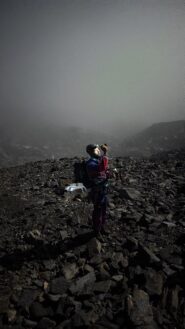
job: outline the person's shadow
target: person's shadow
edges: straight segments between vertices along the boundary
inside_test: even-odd
[[[20,269],[23,264],[23,263],[35,260],[39,261],[40,260],[54,259],[58,257],[58,255],[62,254],[69,250],[79,247],[87,243],[90,239],[94,237],[94,231],[91,231],[86,233],[78,235],[75,237],[71,239],[69,239],[65,241],[58,241],[55,245],[54,243],[50,243],[44,244],[44,241],[35,241],[35,243],[31,249],[24,251],[16,250],[15,249],[13,253],[5,255],[0,258],[0,264],[4,267],[11,270],[16,270]]]

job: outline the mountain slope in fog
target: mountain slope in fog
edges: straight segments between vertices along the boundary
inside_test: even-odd
[[[69,127],[49,126],[31,125],[30,127],[26,125],[25,127],[17,128],[6,130],[2,128],[0,134],[0,167],[5,167],[17,165],[32,161],[43,160],[50,158],[59,158],[81,156],[86,156],[85,148],[88,143],[107,143],[113,145],[114,152],[116,152],[116,148],[118,144],[117,139],[111,135],[105,134],[101,132],[93,131],[75,127]]]
[[[110,147],[110,156],[125,156],[123,155],[147,156],[160,151],[166,151],[185,147],[185,120],[178,121],[155,124],[130,138],[125,139],[126,134],[123,127],[123,136],[117,128],[116,132],[107,134],[102,131],[85,129],[76,127],[67,127],[34,125],[19,127],[15,127],[8,130],[3,127],[0,130],[0,167],[5,167],[18,165],[33,161],[55,158],[57,159],[67,157],[83,156],[86,157],[85,147],[89,143],[107,143]]]
[[[124,144],[124,153],[131,154],[150,155],[157,152],[170,150],[177,149],[185,147],[185,120],[180,120],[182,121],[164,122],[154,124],[140,133],[125,141]]]

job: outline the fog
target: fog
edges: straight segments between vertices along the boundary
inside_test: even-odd
[[[1,42],[0,61],[0,100],[1,122],[24,125],[25,123],[38,122],[45,124],[54,124],[66,126],[74,126],[93,129],[112,130],[133,129],[137,127],[146,126],[155,122],[185,119],[184,68],[185,40],[185,8],[183,0],[121,0],[68,0],[64,1],[58,0],[0,0],[0,38]]]

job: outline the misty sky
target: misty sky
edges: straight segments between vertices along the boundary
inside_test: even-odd
[[[184,0],[65,0],[0,0],[0,100],[1,120],[6,116],[13,118],[33,117],[39,120],[44,120],[73,126],[100,127],[103,123],[109,126],[138,123],[150,124],[155,122],[185,119],[185,7]]]

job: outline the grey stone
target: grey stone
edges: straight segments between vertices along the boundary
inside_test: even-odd
[[[100,281],[95,283],[93,289],[95,292],[106,293],[108,292],[111,286],[111,280],[107,280],[105,281]]]
[[[134,251],[138,249],[138,240],[133,237],[127,237],[126,242],[124,245],[129,251]]]
[[[66,320],[64,321],[57,326],[56,329],[71,329],[72,327],[71,320]]]
[[[147,268],[146,272],[145,273],[145,278],[146,282],[145,285],[146,291],[147,291],[149,295],[156,295],[160,296],[162,294],[163,286],[163,281],[164,276],[162,272],[156,272],[155,270],[151,268]]]
[[[96,281],[96,277],[94,272],[91,272],[73,282],[71,285],[69,289],[70,290],[72,294],[77,294],[83,292],[86,288],[89,289],[89,288],[92,289],[93,287],[94,282]]]
[[[97,265],[101,264],[103,260],[101,255],[96,255],[92,257],[89,262],[91,265]]]
[[[38,328],[41,329],[51,329],[55,327],[56,326],[56,322],[48,318],[44,317],[39,321],[38,326]]]
[[[7,317],[8,323],[12,324],[13,323],[16,321],[17,311],[14,309],[9,309],[7,313]]]
[[[73,264],[67,263],[69,264],[65,264],[65,266],[64,266],[62,271],[63,271],[64,276],[66,280],[70,280],[74,278],[77,273],[78,273],[79,269],[76,264],[77,263],[71,263]]]
[[[141,195],[141,193],[137,190],[133,188],[121,188],[123,189],[119,190],[119,193],[120,197],[131,200],[136,200],[140,199]]]
[[[113,280],[117,282],[119,282],[123,280],[124,276],[122,275],[114,275],[113,277],[112,275],[112,280]]]
[[[62,240],[65,240],[68,236],[68,232],[66,230],[62,230],[61,232],[60,230],[60,235]]]
[[[94,268],[88,264],[85,264],[84,266],[84,270],[90,273],[90,272],[94,272]]]
[[[30,313],[33,318],[34,319],[38,319],[49,316],[53,316],[53,312],[51,308],[49,306],[48,308],[44,307],[41,303],[37,302],[35,302],[31,305],[30,309]]]
[[[106,280],[110,278],[111,276],[111,275],[108,271],[109,269],[107,263],[104,263],[100,264],[98,268],[99,270],[99,275],[101,279],[102,280]]]
[[[163,221],[162,225],[166,226],[168,228],[172,228],[176,227],[176,224],[172,222],[164,221]]]
[[[61,296],[61,294],[56,295],[48,294],[47,293],[47,298],[52,302],[58,302],[60,300]]]
[[[158,325],[153,321],[151,324],[146,325],[142,325],[136,328],[139,329],[159,329]]]
[[[23,321],[23,326],[25,326],[27,328],[35,328],[37,326],[37,322],[35,321],[34,321],[27,319],[24,318]]]
[[[141,255],[141,258],[142,256],[145,263],[158,264],[158,266],[161,262],[159,258],[148,248],[146,247],[141,243],[139,243],[139,247],[140,249],[139,251]]]
[[[45,260],[44,259],[43,264],[46,270],[53,270],[56,266],[56,262],[53,260]]]
[[[9,309],[9,299],[11,294],[11,290],[7,287],[2,287],[0,290],[0,314],[7,313]]]
[[[59,301],[56,312],[57,315],[63,316],[64,314],[64,310],[65,306],[67,303],[67,295],[63,296],[62,296]]]
[[[50,286],[50,290],[51,294],[64,294],[67,290],[69,286],[69,285],[65,278],[63,277],[60,277],[53,279],[51,282]]]
[[[173,289],[169,289],[167,299],[167,307],[173,315],[174,316],[177,318],[178,316],[178,309],[180,305],[179,292],[183,290],[182,289],[179,285],[176,285]]]
[[[98,239],[94,238],[93,238],[89,241],[88,246],[88,250],[90,258],[91,257],[97,254],[100,254],[101,250],[102,246],[101,248],[101,243]]]
[[[99,315],[95,310],[91,310],[86,312],[84,310],[80,310],[82,311],[77,314],[76,313],[72,319],[72,323],[75,327],[79,327],[88,326],[94,323],[99,319]]]
[[[30,239],[30,242],[39,241],[43,241],[43,238],[40,231],[36,229],[31,231],[29,231],[27,237],[29,241]]]
[[[115,252],[114,254],[113,252],[111,265],[116,269],[119,269],[119,267],[123,267],[124,268],[128,267],[128,258],[123,256],[123,253],[121,252]]]

